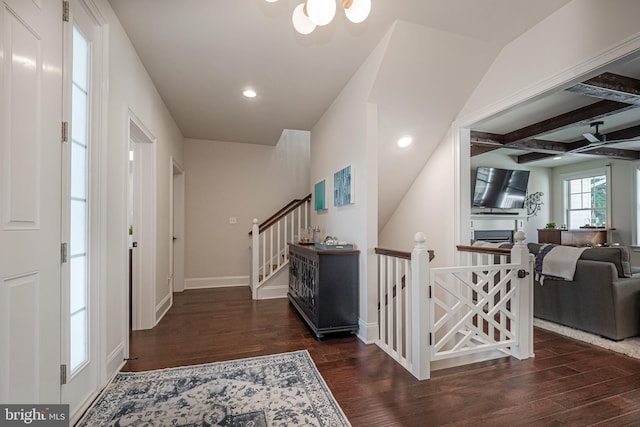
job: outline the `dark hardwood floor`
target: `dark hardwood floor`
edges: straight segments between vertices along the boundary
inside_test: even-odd
[[[475,426],[510,426],[519,425],[552,426],[565,425],[640,426],[640,361],[539,329],[535,331],[535,358],[523,361],[507,357],[493,361],[433,372],[431,380],[419,382],[375,345],[366,345],[352,335],[341,335],[317,341],[286,299],[252,301],[248,287],[209,290],[191,290],[175,295],[173,307],[153,330],[133,332],[131,340],[131,359],[123,370],[136,371],[204,363],[307,349],[333,394],[353,426],[436,426],[440,425]]]

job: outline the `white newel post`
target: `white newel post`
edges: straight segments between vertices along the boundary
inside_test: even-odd
[[[426,238],[422,232],[419,232],[414,235],[415,246],[411,254],[411,293],[412,297],[411,306],[412,317],[411,322],[412,339],[411,346],[411,372],[418,380],[430,379],[430,348],[429,343],[430,321],[429,280],[429,254],[425,244]]]
[[[524,271],[527,273],[522,278],[520,273],[514,281],[516,288],[516,312],[518,345],[512,349],[512,355],[520,360],[529,358],[534,356],[533,349],[533,273],[528,249],[524,242],[526,236],[523,231],[519,231],[514,234],[515,243],[511,251],[511,264],[520,264],[519,271]]]
[[[252,233],[251,258],[251,283],[252,299],[257,300],[257,289],[259,278],[259,232],[258,219],[254,218],[253,220]]]

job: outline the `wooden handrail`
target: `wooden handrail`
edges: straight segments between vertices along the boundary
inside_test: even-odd
[[[296,209],[300,206],[307,202],[311,201],[312,194],[310,194],[302,199],[295,199],[290,202],[262,223],[259,226],[259,232],[263,231],[272,225],[276,223],[285,216]],[[252,235],[252,230],[247,234]]]
[[[512,250],[504,248],[497,248],[477,246],[473,246],[457,245],[458,251],[463,252],[468,252],[485,254],[498,255],[510,255]]]
[[[411,260],[411,252],[407,252],[388,249],[379,248],[375,248],[375,253],[379,255],[383,255],[388,256],[404,259]],[[429,261],[431,261],[435,258],[435,254],[433,250],[428,250],[429,256]]]

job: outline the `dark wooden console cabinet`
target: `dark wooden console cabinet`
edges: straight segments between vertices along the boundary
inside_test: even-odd
[[[318,339],[327,333],[346,331],[356,333],[358,329],[358,308],[359,250],[317,250],[312,246],[289,244],[289,285],[288,296],[289,300],[313,331]]]
[[[587,228],[583,229],[572,229],[568,230],[564,229],[538,229],[538,243],[551,243],[559,245],[583,247],[581,246],[590,246],[603,245],[607,244],[607,234],[609,229]]]

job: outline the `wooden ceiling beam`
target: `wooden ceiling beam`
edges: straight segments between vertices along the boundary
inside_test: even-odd
[[[585,140],[563,143],[536,139],[536,137],[557,131],[593,122],[621,112],[640,107],[640,80],[610,73],[605,73],[570,87],[568,91],[601,99],[599,102],[550,118],[503,135],[484,132],[471,131],[472,156],[500,148],[524,149],[532,152],[518,157],[518,163],[526,163],[573,151],[575,155],[598,156],[630,160],[639,159],[640,152],[636,151],[618,149],[604,145],[589,148],[590,144]],[[607,141],[625,141],[640,140],[640,125],[604,134]]]
[[[561,154],[567,152],[569,149],[569,144],[561,142],[544,140],[536,139],[531,139],[519,142],[508,145],[508,148],[521,149],[529,151],[533,151],[541,153],[556,154]]]
[[[567,153],[573,156],[596,157],[604,157],[612,159],[629,160],[636,160],[640,159],[640,152],[631,150],[618,149],[606,146],[600,146],[591,149],[573,153],[571,152]],[[563,153],[548,153],[533,152],[518,156],[516,159],[518,164],[523,164],[554,157]]]
[[[470,156],[472,157],[492,151],[496,150],[502,147],[498,146],[484,145],[471,145],[470,150]]]
[[[567,89],[567,91],[606,100],[620,102],[640,106],[640,80],[611,73],[604,73],[591,79],[581,82]]]
[[[471,157],[486,153],[504,147],[502,135],[484,132],[471,131],[471,137],[470,141],[471,149],[470,153]]]
[[[636,160],[640,159],[640,152],[631,150],[617,149],[612,147],[604,146],[600,146],[589,150],[583,151],[579,154],[582,154],[592,156],[604,157],[623,160]]]
[[[521,155],[516,158],[518,164],[524,164],[553,157],[554,157],[558,154],[541,153],[535,152],[525,154]]]
[[[609,141],[619,141],[636,140],[636,139],[640,141],[640,125],[627,128],[605,134],[606,140]]]
[[[504,137],[503,135],[485,132],[475,131],[471,131],[470,135],[470,139],[471,145],[494,145],[501,149],[504,145]]]
[[[608,116],[638,107],[637,106],[619,102],[604,100],[542,121],[511,132],[503,135],[505,147],[519,142],[556,131],[573,127],[582,124],[587,124],[593,121],[603,119]]]

